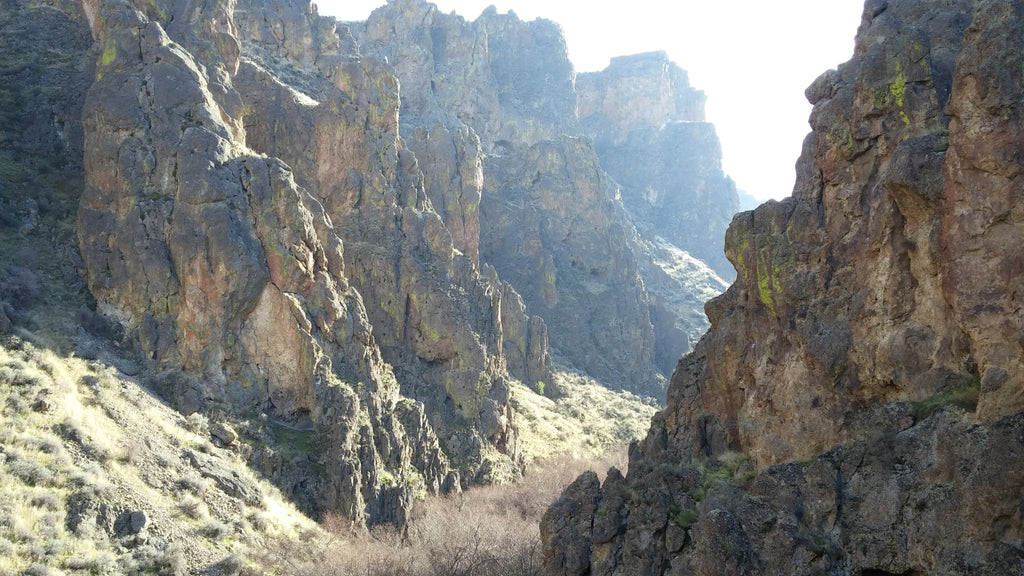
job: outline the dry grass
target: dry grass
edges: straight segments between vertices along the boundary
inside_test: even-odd
[[[463,493],[444,497],[430,497],[416,505],[411,526],[403,533],[388,527],[379,527],[368,532],[352,529],[351,523],[340,517],[329,517],[322,526],[332,535],[309,541],[279,540],[262,556],[261,565],[264,572],[312,576],[473,576],[483,574],[497,576],[537,576],[542,574],[539,531],[540,518],[565,487],[586,470],[604,471],[613,465],[625,470],[625,446],[608,452],[610,458],[589,461],[562,455],[533,465],[520,483],[473,488]]]
[[[554,380],[563,396],[556,401],[537,394],[524,385],[513,382],[513,405],[516,411],[522,450],[528,461],[542,460],[564,455],[585,459],[601,458],[612,447],[645,437],[652,418],[657,409],[653,402],[627,392],[615,392],[601,386],[591,379],[579,373],[562,370],[555,373]]]
[[[416,504],[410,525],[403,533],[384,526],[369,531],[353,529],[350,522],[340,517],[328,517],[323,524],[329,535],[308,531],[308,540],[278,539],[259,559],[263,572],[305,576],[536,576],[542,574],[539,528],[542,515],[567,486],[586,470],[596,470],[601,477],[612,465],[626,472],[627,442],[645,435],[656,406],[631,394],[611,392],[578,373],[559,371],[554,380],[564,396],[555,402],[514,381],[512,387],[522,450],[530,466],[521,482],[472,488],[464,493],[441,497],[429,497]]]
[[[315,529],[315,524],[296,510],[275,488],[254,478],[235,453],[209,447],[209,441],[186,427],[186,420],[111,367],[73,357],[66,358],[17,336],[0,340],[0,494],[0,574],[183,574],[218,564],[219,574],[251,571],[247,559],[269,539],[297,539],[299,534]],[[260,486],[265,504],[252,508],[214,488],[191,467],[181,454],[188,447],[210,450],[222,463]],[[133,510],[145,510],[151,521],[144,540],[118,531],[117,520]]]

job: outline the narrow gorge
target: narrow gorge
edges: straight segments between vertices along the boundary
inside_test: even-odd
[[[60,201],[62,237],[50,239],[80,312],[112,334],[151,388],[186,416],[197,412],[250,426],[247,462],[311,515],[339,514],[359,526],[406,525],[417,497],[521,479],[527,460],[520,445],[514,394],[563,395],[555,369],[587,375],[609,388],[661,400],[673,365],[707,327],[701,303],[725,289],[720,237],[738,204],[735,187],[723,173],[714,128],[703,121],[703,96],[662,52],[617,59],[606,72],[576,76],[558,25],[488,10],[472,23],[421,0],[390,1],[361,23],[339,23],[308,2],[55,0],[41,3],[13,1],[4,4],[6,102],[3,207],[18,218],[40,222],[38,204]],[[32,330],[43,299],[18,301],[19,260],[5,267],[5,331]],[[50,233],[12,225],[12,247]],[[95,356],[86,333],[69,336],[76,355]],[[653,95],[638,117],[631,102],[638,93]],[[672,161],[677,145],[693,151],[684,166]],[[261,437],[291,437],[283,446],[262,443]],[[650,158],[650,169],[633,170],[634,158]],[[45,25],[61,33],[38,35]]]
[[[852,59],[817,78],[805,91],[813,109],[791,196],[740,213],[740,192],[722,168],[722,148],[704,110],[708,98],[664,51],[618,56],[601,72],[577,72],[558,23],[487,9],[473,21],[423,0],[390,0],[360,22],[339,22],[307,0],[1,0],[0,25],[0,491],[0,574],[249,574],[852,575],[1024,575],[1024,327],[1020,244],[1024,235],[1024,0],[867,0]],[[561,452],[591,457],[608,449],[629,461],[580,474]]]

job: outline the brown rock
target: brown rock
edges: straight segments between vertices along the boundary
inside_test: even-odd
[[[358,522],[404,522],[413,498],[405,476],[413,472],[402,426],[391,413],[398,399],[398,387],[375,342],[360,295],[348,283],[341,238],[323,204],[300,183],[316,183],[308,174],[273,158],[252,155],[243,126],[244,101],[236,86],[244,87],[251,64],[240,65],[230,3],[219,3],[201,16],[170,0],[146,6],[144,14],[129,5],[104,3],[90,15],[101,52],[96,81],[88,93],[85,116],[87,188],[80,205],[79,236],[90,287],[101,309],[119,320],[139,342],[149,362],[164,374],[190,374],[194,376],[166,379],[164,387],[194,410],[213,401],[239,412],[267,410],[275,419],[315,436],[310,445],[319,457],[334,464],[325,472],[308,459],[295,462],[279,480],[287,487],[299,487],[293,476],[302,476],[315,509],[336,509]],[[260,498],[242,479],[226,476],[197,454],[194,464],[227,492],[252,503]],[[430,463],[432,479],[447,474],[447,462],[435,444],[417,448],[420,463]],[[322,22],[312,12],[293,7],[280,13],[296,22]],[[403,446],[390,458],[381,457],[379,446]],[[398,489],[380,483],[385,470],[397,480]],[[386,89],[366,94],[367,101],[386,96]],[[386,114],[375,121],[387,126]]]
[[[221,442],[225,446],[233,446],[238,439],[238,434],[229,424],[218,422],[216,422],[210,425],[210,433],[213,437]]]
[[[738,275],[729,291],[706,305],[712,328],[677,368],[669,388],[667,408],[656,416],[647,440],[631,452],[625,528],[609,542],[594,537],[546,544],[546,557],[574,557],[590,550],[623,550],[610,564],[595,553],[583,572],[643,574],[924,574],[951,571],[984,574],[1022,574],[1019,549],[1022,426],[1019,281],[1013,244],[1022,238],[1019,202],[1020,115],[1016,105],[1024,72],[1018,46],[1024,35],[1024,2],[964,1],[941,3],[868,1],[852,60],[818,79],[806,93],[814,105],[793,197],[735,217],[726,237],[726,252]],[[677,550],[680,538],[668,529],[674,518],[689,526],[690,541]],[[592,517],[584,511],[564,519],[566,526]],[[696,515],[675,516],[688,509],[689,497]],[[749,457],[758,472],[739,463]]]
[[[978,377],[963,366],[974,350],[959,333],[958,313],[948,305],[943,216],[949,191],[947,137],[941,99],[957,94],[950,53],[963,35],[966,5],[927,12],[915,2],[888,8],[862,28],[856,58],[816,81],[811,125],[816,130],[806,141],[794,197],[736,217],[726,237],[726,252],[739,275],[727,294],[707,305],[713,330],[675,376],[666,417],[669,433],[689,453],[698,454],[704,444],[692,423],[710,413],[733,449],[745,450],[760,465],[807,457],[850,437],[860,408],[892,400],[920,400],[965,384]],[[870,43],[895,27],[905,31],[898,41]]]

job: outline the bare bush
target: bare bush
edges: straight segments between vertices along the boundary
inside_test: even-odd
[[[41,294],[43,282],[41,277],[36,271],[29,267],[11,264],[0,270],[0,299],[5,300],[16,307],[26,307],[34,303]]]
[[[207,513],[203,502],[190,495],[186,495],[179,501],[178,505],[179,509],[188,517],[197,520],[204,518]]]
[[[609,452],[619,458],[588,461],[565,457],[554,458],[531,467],[521,483],[473,488],[460,494],[429,498],[417,504],[410,526],[404,532],[385,525],[368,531],[355,529],[343,516],[328,516],[322,523],[323,528],[334,535],[327,542],[303,542],[293,539],[281,539],[267,549],[258,561],[269,571],[276,570],[299,576],[470,576],[484,574],[491,576],[538,576],[542,574],[539,523],[544,512],[567,485],[588,469],[605,470],[614,465],[624,468],[625,447],[618,447]]]

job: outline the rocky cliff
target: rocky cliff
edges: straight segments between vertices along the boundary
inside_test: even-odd
[[[722,171],[721,150],[714,126],[706,121],[704,113],[705,95],[689,85],[687,73],[669,60],[663,52],[613,58],[608,68],[601,72],[582,74],[578,77],[579,117],[586,133],[592,137],[603,168],[619,183],[623,202],[633,221],[645,236],[662,238],[711,266],[717,274],[730,281],[735,273],[716,240],[724,237],[726,227],[740,205],[735,185]]]
[[[577,79],[578,113],[583,131],[592,139],[602,167],[617,182],[624,208],[639,232],[639,241],[632,246],[653,307],[652,318],[655,329],[655,363],[663,374],[671,374],[681,350],[689,351],[708,327],[702,304],[724,290],[735,274],[720,246],[728,224],[738,209],[738,197],[734,182],[724,175],[721,164],[721,150],[713,124],[707,123],[704,114],[705,94],[689,86],[688,75],[661,52],[613,58],[608,68],[601,72],[581,74]]]
[[[680,361],[670,383],[667,408],[655,417],[647,440],[633,448],[627,477],[612,473],[603,486],[583,476],[548,513],[544,527],[548,567],[558,574],[1024,574],[1019,503],[1024,484],[1018,472],[1022,447],[1019,258],[1011,246],[1022,238],[1020,176],[1023,2],[974,0],[941,2],[868,0],[852,60],[817,79],[806,91],[813,108],[793,196],[735,216],[726,237],[726,253],[738,273],[734,285],[706,307],[712,326],[694,351]]]
[[[84,107],[86,188],[80,206],[79,236],[91,289],[101,309],[137,335],[143,352],[154,369],[188,376],[163,379],[170,395],[187,411],[216,405],[240,414],[264,412],[279,425],[313,433],[318,450],[293,478],[314,509],[339,511],[358,522],[403,522],[418,486],[435,490],[457,484],[421,405],[405,398],[422,396],[453,430],[441,437],[456,466],[469,476],[516,475],[518,449],[502,376],[501,285],[489,289],[467,258],[456,255],[450,237],[423,194],[421,172],[397,135],[397,83],[382,65],[347,52],[333,21],[319,18],[308,6],[268,8],[250,19],[234,17],[234,3],[222,3],[200,13],[189,3],[158,3],[141,7],[103,2],[84,5],[99,53],[96,75]],[[265,59],[243,58],[239,38],[278,49]],[[406,397],[381,351],[403,362]],[[273,454],[256,454],[269,473],[281,466]],[[274,69],[291,76],[304,92],[281,83]],[[416,395],[418,381],[429,373],[432,390]]]
[[[693,310],[723,287],[709,268],[668,240],[639,229],[578,116],[576,80],[558,25],[488,11],[472,24],[418,0],[391,1],[364,23],[339,24],[307,2],[161,0],[142,2],[99,0],[5,4],[3,88],[2,202],[26,238],[46,210],[77,210],[77,223],[52,238],[54,262],[72,285],[81,271],[97,310],[121,329],[152,386],[185,413],[200,411],[260,422],[264,434],[301,439],[299,451],[257,445],[250,462],[312,512],[338,511],[357,523],[404,522],[415,495],[519,477],[523,466],[511,398],[512,379],[557,395],[549,349],[608,385],[660,396],[672,362],[702,328]],[[28,321],[10,271],[2,271],[0,330]],[[680,118],[654,102],[648,128]],[[62,31],[66,46],[35,33],[42,25]],[[44,186],[61,191],[59,207],[32,190]],[[709,139],[707,162],[716,167],[717,149]],[[692,94],[685,82],[677,82],[680,99]],[[35,181],[46,170],[61,182]]]
[[[720,253],[720,239],[735,208],[732,188],[703,189],[703,172],[688,179],[666,167],[685,159],[722,179],[717,139],[705,124],[701,141],[671,152],[674,143],[662,142],[657,161],[667,168],[657,173],[670,200],[658,206],[677,220],[662,233],[661,222],[642,222],[630,209],[625,186],[605,172],[610,161],[629,162],[624,152],[614,149],[603,156],[593,142],[598,130],[586,126],[603,122],[637,129],[637,155],[651,153],[658,130],[671,121],[701,117],[703,97],[687,85],[684,72],[663,58],[654,66],[638,66],[631,74],[640,84],[607,82],[600,122],[582,115],[597,97],[573,71],[560,30],[550,21],[521,22],[514,13],[500,14],[489,8],[473,23],[421,1],[400,0],[376,10],[365,24],[353,25],[352,32],[365,53],[390,61],[401,84],[401,133],[419,159],[441,169],[438,176],[427,175],[426,192],[466,254],[477,255],[521,294],[528,313],[546,320],[551,345],[565,359],[610,386],[658,396],[675,360],[706,327],[699,304],[725,287],[704,265],[679,251],[702,257]],[[482,186],[465,174],[474,174],[469,153],[482,161]],[[652,95],[641,107],[630,100],[637,92]],[[706,209],[709,204],[725,207],[724,211]],[[450,162],[451,151],[457,151],[458,163]],[[690,234],[689,244],[676,238]],[[635,118],[630,110],[646,110]],[[705,229],[693,223],[709,222]]]

